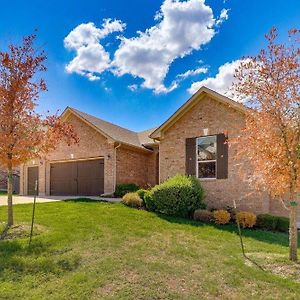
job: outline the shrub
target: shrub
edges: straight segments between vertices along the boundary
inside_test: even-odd
[[[122,197],[126,194],[130,192],[136,192],[139,188],[139,186],[133,183],[128,183],[124,184],[119,184],[116,186],[115,195],[117,197]]]
[[[257,216],[257,226],[260,228],[268,230],[275,231],[277,226],[277,219],[275,216],[268,214],[261,214]]]
[[[144,200],[145,196],[145,194],[149,191],[144,189],[140,189],[136,191],[138,192],[137,193],[142,200]]]
[[[204,195],[204,191],[199,180],[195,177],[191,176],[177,175],[160,184],[156,186],[151,190],[149,195],[145,198],[147,209],[170,215],[184,217],[191,216],[193,212],[197,209],[201,208],[205,208],[205,204],[203,203]]]
[[[277,217],[277,225],[276,227],[278,231],[283,232],[289,232],[289,218],[285,217]]]
[[[225,224],[229,223],[230,219],[230,213],[228,211],[224,210],[215,210],[213,213],[213,217],[216,224]]]
[[[210,222],[213,218],[213,213],[211,211],[203,209],[198,209],[196,210],[195,211],[193,216],[194,218],[194,220],[205,222]]]
[[[242,227],[245,228],[252,228],[256,223],[256,215],[250,212],[242,211],[240,213],[239,211],[236,215],[237,220]]]
[[[143,205],[143,201],[136,192],[130,192],[123,196],[122,201],[123,204],[130,207],[141,208]]]
[[[147,210],[152,211],[156,211],[157,209],[153,199],[152,195],[150,191],[147,191],[144,195],[144,199],[145,205]]]
[[[268,214],[261,214],[257,216],[257,224],[256,222],[257,227],[261,228],[262,229],[274,231],[288,232],[289,230],[289,218],[285,217],[276,216]]]

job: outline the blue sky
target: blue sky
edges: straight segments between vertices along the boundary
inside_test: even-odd
[[[38,29],[37,46],[43,46],[48,57],[47,63],[48,71],[44,76],[48,85],[48,92],[41,95],[39,112],[62,110],[67,106],[71,106],[109,121],[136,131],[147,129],[159,125],[190,97],[192,92],[204,83],[210,87],[224,93],[232,81],[232,73],[237,62],[242,56],[254,54],[265,45],[264,34],[274,25],[283,36],[289,28],[300,28],[300,0],[273,1],[269,0],[254,1],[250,0],[192,0],[180,1],[170,0],[118,1],[114,0],[56,1],[6,1],[1,5],[0,18],[0,48],[4,49],[9,42],[19,42],[22,36],[32,33],[34,29]],[[112,19],[105,23],[104,19]]]

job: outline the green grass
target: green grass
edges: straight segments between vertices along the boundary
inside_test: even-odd
[[[28,249],[28,238],[0,241],[0,299],[161,299],[299,299],[300,291],[300,283],[292,280],[283,278],[246,263],[241,254],[238,237],[234,225],[222,226],[207,225],[183,219],[161,216],[144,211],[132,209],[122,205],[82,200],[50,203],[46,204],[37,204],[36,215],[36,223],[46,230],[34,237],[32,247]],[[247,253],[287,256],[288,250],[288,238],[286,234],[266,232],[255,230],[245,230],[245,245]],[[32,205],[15,205],[15,223],[30,223]],[[0,207],[0,222],[5,219],[6,207]]]

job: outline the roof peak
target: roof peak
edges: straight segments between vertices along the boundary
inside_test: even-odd
[[[65,111],[69,110],[81,118],[101,132],[103,134],[109,137],[118,142],[119,142],[140,148],[145,149],[144,144],[150,144],[154,141],[149,137],[150,133],[154,130],[150,129],[139,132],[136,132],[102,119],[95,116],[79,110],[75,108],[68,106]]]

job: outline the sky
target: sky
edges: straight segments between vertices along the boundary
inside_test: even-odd
[[[240,60],[247,55],[254,55],[265,46],[264,36],[272,26],[276,27],[283,41],[289,28],[300,28],[300,0],[184,0],[129,0],[125,1],[109,0],[59,1],[55,0],[41,1],[32,0],[28,1],[14,0],[16,1],[2,1],[0,13],[0,49],[4,51],[9,43],[20,43],[23,36],[33,33],[37,29],[36,47],[44,49],[47,56],[47,72],[42,75],[48,86],[48,91],[41,94],[38,109],[40,113],[61,111],[70,106],[135,131],[140,131],[159,126],[195,92],[204,85],[226,95],[233,80],[233,73]]]

